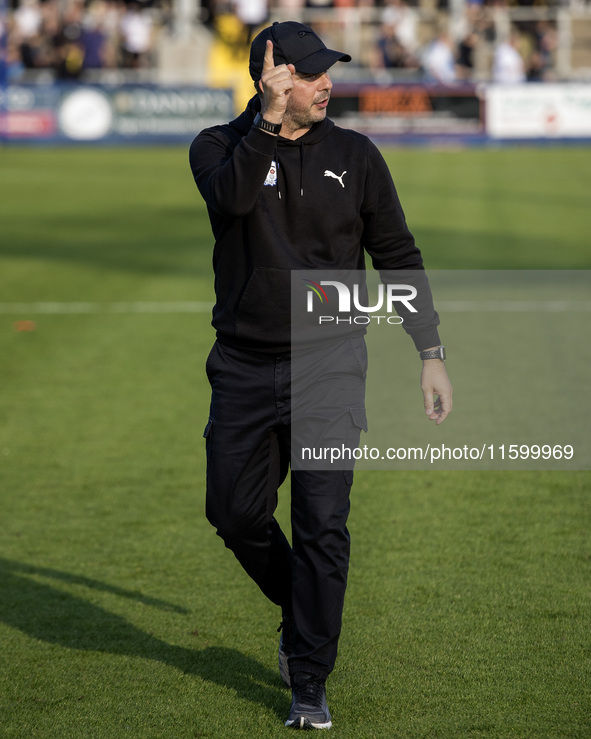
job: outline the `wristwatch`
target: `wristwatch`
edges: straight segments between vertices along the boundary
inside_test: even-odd
[[[280,133],[282,127],[281,123],[276,124],[265,120],[260,112],[256,116],[253,122],[253,125],[258,128],[269,133],[277,135]]]
[[[434,359],[446,360],[446,352],[444,346],[439,346],[438,348],[430,350],[421,351],[419,355],[421,360]]]

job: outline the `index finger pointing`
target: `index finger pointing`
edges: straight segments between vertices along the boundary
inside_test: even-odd
[[[274,63],[273,50],[273,43],[271,40],[267,40],[263,63],[263,67],[262,72],[264,74],[274,69],[275,65]]]

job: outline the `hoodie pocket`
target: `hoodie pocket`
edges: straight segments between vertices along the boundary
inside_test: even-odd
[[[235,310],[235,332],[237,337],[276,344],[289,344],[291,335],[291,270],[285,269],[254,267]]]

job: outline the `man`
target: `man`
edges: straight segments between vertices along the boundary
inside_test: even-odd
[[[521,40],[519,33],[513,29],[510,34],[508,39],[499,44],[495,50],[493,60],[493,81],[498,84],[517,84],[526,82],[526,77],[525,62],[519,51]]]
[[[210,418],[205,431],[207,454],[207,516],[221,537],[266,596],[282,609],[279,663],[282,678],[292,689],[292,705],[286,725],[298,728],[331,728],[331,717],[326,703],[325,682],[334,666],[341,623],[349,555],[349,537],[346,525],[353,471],[292,469],[291,478],[292,548],[274,517],[278,488],[287,475],[291,442],[290,279],[291,270],[363,270],[365,249],[379,270],[422,270],[422,258],[407,227],[388,169],[376,147],[365,136],[338,128],[326,116],[332,85],[327,69],[338,61],[349,62],[350,56],[327,48],[310,28],[292,21],[267,27],[252,42],[249,68],[257,92],[242,115],[231,123],[202,131],[191,145],[190,162],[197,186],[206,202],[215,239],[214,259],[216,299],[212,322],[218,337],[205,365],[212,390]],[[436,327],[438,322],[429,294],[411,334],[417,349],[432,351],[424,356],[422,383],[427,417],[441,424],[451,409],[451,393]],[[354,446],[364,425],[363,390],[365,355],[364,336],[353,335],[331,341],[330,354],[345,379],[345,395],[353,394],[347,417]]]

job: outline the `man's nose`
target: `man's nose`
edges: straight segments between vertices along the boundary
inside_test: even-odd
[[[328,72],[324,72],[322,76],[318,80],[318,90],[331,90],[333,85],[330,76]]]

